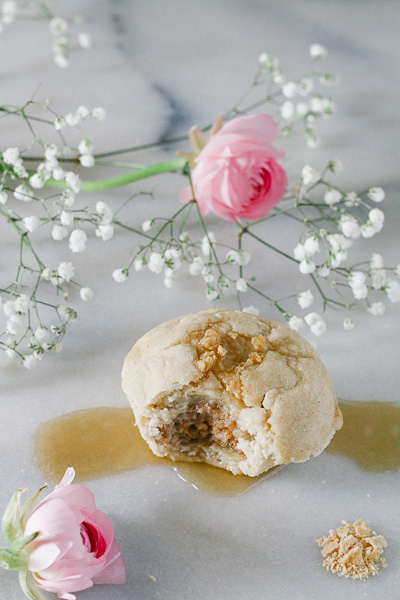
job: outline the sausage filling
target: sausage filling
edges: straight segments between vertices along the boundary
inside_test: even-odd
[[[162,438],[161,444],[169,444],[178,445],[182,448],[198,443],[209,445],[216,444],[222,447],[228,447],[235,448],[237,441],[233,434],[236,424],[227,413],[222,412],[219,408],[208,403],[198,402],[189,406],[186,412],[179,414],[174,422],[161,428]]]

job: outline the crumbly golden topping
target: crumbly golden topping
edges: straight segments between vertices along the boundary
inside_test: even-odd
[[[358,579],[365,579],[378,574],[379,566],[386,567],[387,563],[381,555],[387,543],[384,537],[371,531],[364,520],[360,519],[352,523],[342,520],[342,526],[335,530],[331,529],[328,536],[324,536],[316,541],[321,548],[321,553],[324,560],[322,564],[327,570],[347,578]]]

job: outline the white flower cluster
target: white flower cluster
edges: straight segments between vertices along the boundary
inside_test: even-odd
[[[24,18],[34,17],[35,20],[42,19],[49,19],[49,30],[53,39],[52,44],[53,56],[55,64],[60,68],[65,69],[69,64],[71,51],[74,47],[78,46],[83,49],[89,49],[92,45],[92,39],[90,34],[81,30],[76,34],[71,33],[70,25],[66,19],[58,16],[53,16],[51,11],[47,6],[45,2],[36,3],[26,2],[17,2],[17,0],[3,0],[0,6],[0,34],[4,27],[10,25],[16,20],[17,16]],[[77,16],[72,20],[72,25],[80,27],[83,23],[83,17]],[[36,14],[29,10],[32,6],[37,9]]]
[[[92,39],[89,33],[85,32],[80,32],[76,39],[70,32],[70,27],[68,21],[61,17],[53,17],[49,22],[49,28],[50,32],[53,37],[53,42],[52,47],[54,55],[54,62],[58,67],[63,69],[69,66],[70,58],[70,53],[77,40],[79,46],[84,49],[89,49],[92,45]],[[79,17],[75,19],[75,23],[81,24],[83,18]]]
[[[316,119],[329,117],[334,113],[335,107],[330,96],[323,94],[314,91],[316,81],[323,86],[336,84],[337,80],[333,75],[319,71],[315,68],[311,69],[310,73],[295,81],[289,80],[285,77],[277,57],[262,53],[258,60],[258,73],[257,84],[264,79],[269,83],[274,84],[281,92],[283,99],[277,114],[283,120],[282,133],[285,137],[291,134],[296,123],[301,122],[309,148],[318,147],[320,142],[316,130]],[[319,44],[313,44],[310,48],[310,56],[315,61],[325,58],[327,54],[326,49]]]

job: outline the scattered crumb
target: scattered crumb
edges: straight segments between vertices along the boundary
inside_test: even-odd
[[[352,523],[342,520],[342,526],[334,530],[329,530],[329,535],[316,540],[321,549],[321,553],[324,560],[322,564],[327,570],[347,578],[358,579],[365,579],[378,574],[379,566],[386,567],[387,563],[381,555],[388,544],[384,537],[371,531],[365,521],[360,519]]]
[[[154,576],[150,574],[148,576],[151,580],[155,582],[157,581],[155,576]]]

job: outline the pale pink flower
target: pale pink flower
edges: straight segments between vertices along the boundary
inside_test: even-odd
[[[75,474],[74,469],[68,468],[60,484],[34,509],[27,521],[24,533],[25,537],[39,531],[39,535],[24,548],[28,553],[28,568],[32,573],[36,585],[43,590],[54,593],[64,600],[76,600],[74,593],[91,587],[96,583],[115,584],[125,583],[126,577],[125,563],[121,556],[120,549],[113,537],[113,527],[103,512],[97,509],[94,496],[86,487],[71,484]]]
[[[235,221],[239,218],[256,219],[264,217],[282,197],[285,191],[287,180],[285,171],[276,160],[284,154],[270,145],[278,136],[278,128],[273,119],[265,114],[240,117],[229,122],[213,134],[194,159],[195,166],[192,171],[192,180],[195,198],[202,214],[212,211],[226,220]],[[188,187],[181,191],[180,200],[186,203],[192,199],[192,189]]]

